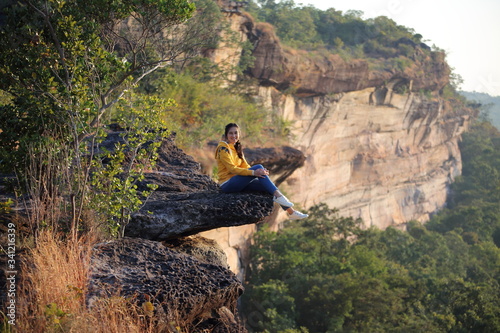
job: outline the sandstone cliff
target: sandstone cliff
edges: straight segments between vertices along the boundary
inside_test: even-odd
[[[467,129],[468,115],[453,112],[446,104],[439,100],[431,101],[417,94],[411,93],[405,95],[393,94],[383,103],[377,104],[370,101],[379,91],[374,87],[335,96],[320,96],[305,98],[281,95],[275,88],[263,87],[259,91],[264,100],[271,100],[275,108],[286,118],[294,121],[295,144],[307,157],[304,167],[300,169],[287,179],[285,189],[295,201],[306,207],[323,202],[340,209],[341,214],[362,218],[367,226],[373,225],[383,228],[412,220],[427,221],[430,215],[444,206],[446,200],[447,187],[461,171],[461,159],[458,144],[461,133]]]

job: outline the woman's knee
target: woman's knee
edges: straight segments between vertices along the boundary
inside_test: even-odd
[[[264,169],[264,167],[260,164],[256,164],[258,165],[255,165],[250,168],[251,170]]]

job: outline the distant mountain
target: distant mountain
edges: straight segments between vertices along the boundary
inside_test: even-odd
[[[499,129],[500,129],[500,96],[493,97],[488,94],[484,93],[476,92],[463,92],[463,91],[459,93],[468,99],[468,100],[472,101],[476,101],[480,103],[484,106],[484,112],[488,113],[488,118],[492,120],[493,125]]]

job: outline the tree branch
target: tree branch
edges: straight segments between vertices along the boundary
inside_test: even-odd
[[[54,41],[56,47],[58,51],[61,63],[64,69],[66,78],[66,82],[61,79],[62,83],[63,83],[69,91],[72,87],[68,67],[65,60],[64,50],[61,45],[53,26],[52,26],[48,12],[46,13],[39,9],[29,1],[27,1],[28,5],[40,14],[44,19],[49,29],[51,35]]]

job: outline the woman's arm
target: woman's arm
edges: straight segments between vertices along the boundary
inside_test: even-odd
[[[247,169],[251,167],[247,161],[246,160],[244,156],[243,156],[241,165],[240,166],[240,167],[245,168]]]
[[[220,161],[226,168],[231,174],[246,176],[251,176],[253,175],[253,171],[247,169],[250,167],[247,162],[248,168],[242,167],[235,164],[233,160],[230,152],[228,147],[220,146],[217,153],[217,157]]]

